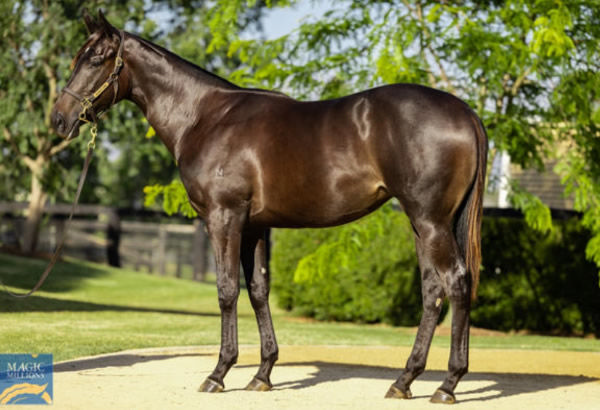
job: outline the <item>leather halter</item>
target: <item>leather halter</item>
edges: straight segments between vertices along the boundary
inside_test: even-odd
[[[118,79],[121,70],[123,66],[123,61],[122,56],[124,45],[124,32],[119,29],[120,39],[120,43],[115,61],[113,70],[106,81],[95,91],[91,95],[84,97],[66,87],[64,87],[62,91],[72,96],[78,100],[82,106],[82,110],[79,114],[79,120],[86,123],[93,122],[95,125],[98,118],[115,103],[118,93],[119,86]],[[112,101],[109,107],[105,110],[97,114],[94,109],[93,104],[104,92],[112,83],[114,91],[114,93]],[[90,113],[91,121],[87,120],[87,114]]]

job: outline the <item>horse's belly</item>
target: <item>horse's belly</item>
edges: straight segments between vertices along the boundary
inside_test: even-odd
[[[250,215],[250,223],[278,227],[320,227],[340,225],[357,219],[375,210],[391,197],[383,185],[379,183],[368,184],[356,182],[332,189],[299,190],[293,195],[287,195],[283,197],[275,195],[266,196],[263,200],[253,203]]]

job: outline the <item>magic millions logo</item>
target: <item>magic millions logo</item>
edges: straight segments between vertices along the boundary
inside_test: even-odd
[[[52,354],[0,354],[0,405],[17,404],[52,404],[53,396],[53,367]]]

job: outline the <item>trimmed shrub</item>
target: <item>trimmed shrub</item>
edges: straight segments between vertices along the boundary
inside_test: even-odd
[[[271,262],[273,291],[277,294],[279,305],[289,310],[294,308],[302,314],[324,320],[371,322],[386,322],[397,325],[413,326],[419,323],[421,307],[420,276],[417,267],[412,228],[406,216],[392,208],[392,204],[386,204],[383,208],[353,224],[326,229],[277,230],[274,235],[274,243]]]
[[[272,285],[280,306],[317,319],[366,322],[385,322],[396,325],[413,326],[419,323],[421,312],[420,276],[414,248],[413,232],[407,217],[387,204],[379,210],[353,224],[326,229],[276,230],[273,237],[272,268]],[[482,230],[483,264],[478,298],[473,307],[471,316],[473,325],[486,328],[504,330],[522,330],[568,334],[600,334],[600,292],[596,266],[585,259],[585,247],[590,236],[577,218],[554,222],[554,228],[550,233],[542,234],[528,227],[522,219],[485,217]]]
[[[567,334],[594,334],[600,337],[600,292],[597,267],[585,258],[585,248],[590,235],[581,225],[578,218],[554,222],[554,229],[549,234],[541,234],[528,227],[524,221],[520,219],[486,217],[483,222],[482,239],[483,267],[478,298],[471,315],[472,323],[477,326],[502,330],[515,330],[526,329],[534,331]]]

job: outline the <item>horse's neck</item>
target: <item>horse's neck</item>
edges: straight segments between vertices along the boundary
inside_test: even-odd
[[[132,52],[128,53],[125,62],[130,78],[130,91],[128,98],[140,107],[148,121],[165,144],[176,160],[180,157],[179,143],[186,134],[203,120],[202,115],[208,109],[207,96],[221,89],[227,89],[236,88],[232,84],[190,64],[161,48],[132,38],[130,48]]]

